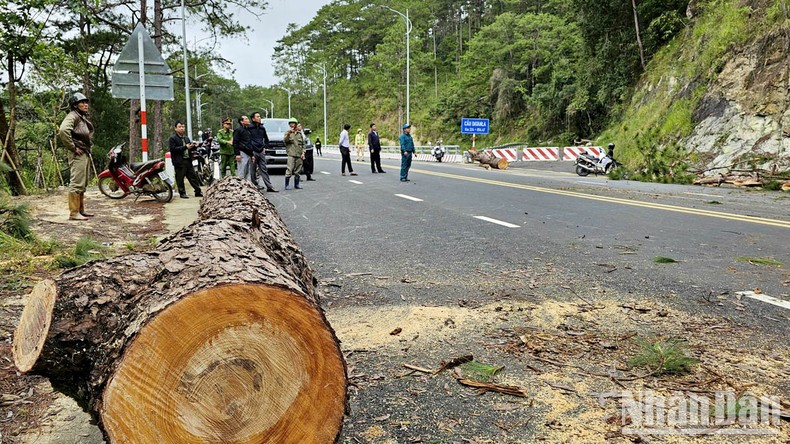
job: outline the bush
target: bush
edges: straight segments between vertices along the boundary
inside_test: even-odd
[[[26,241],[33,240],[34,237],[31,228],[31,218],[28,203],[15,204],[5,197],[0,197],[0,232],[19,240]]]

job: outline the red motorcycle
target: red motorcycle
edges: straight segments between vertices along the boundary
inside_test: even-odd
[[[108,154],[109,161],[108,168],[98,175],[99,180],[98,185],[102,194],[113,199],[121,199],[130,194],[135,194],[137,198],[144,195],[150,196],[160,202],[167,203],[173,198],[173,181],[165,171],[165,163],[163,159],[157,159],[141,163],[128,163],[126,158],[123,154],[124,143],[111,149]]]

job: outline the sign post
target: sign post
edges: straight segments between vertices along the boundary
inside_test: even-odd
[[[113,68],[112,75],[112,96],[116,98],[140,99],[141,142],[143,162],[148,162],[147,118],[146,111],[146,99],[170,101],[174,99],[173,78],[169,67],[152,40],[150,35],[141,24],[138,24],[120,54]]]
[[[472,149],[475,149],[476,137],[479,133],[485,135],[489,134],[489,119],[479,118],[462,118],[461,123],[461,134],[472,134]]]

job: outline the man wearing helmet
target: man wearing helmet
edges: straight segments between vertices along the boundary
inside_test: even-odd
[[[303,189],[300,185],[300,177],[299,173],[302,168],[302,163],[305,156],[305,137],[303,133],[297,129],[298,124],[298,120],[294,118],[290,118],[288,122],[290,129],[285,133],[284,140],[288,157],[287,162],[287,167],[285,175],[285,189],[290,191],[290,179],[292,175],[295,176],[294,185],[295,189]]]
[[[58,135],[62,143],[67,150],[70,169],[70,180],[68,190],[69,220],[85,220],[93,215],[86,212],[84,208],[84,197],[90,172],[91,149],[94,127],[88,119],[89,103],[88,99],[83,93],[76,93],[69,100],[70,111],[61,124]]]

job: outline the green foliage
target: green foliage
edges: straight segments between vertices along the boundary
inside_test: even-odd
[[[482,382],[491,382],[494,378],[504,367],[502,366],[496,366],[476,361],[471,361],[461,365],[460,368],[465,377]]]
[[[84,236],[83,238],[79,239],[74,248],[73,252],[61,254],[55,257],[54,262],[57,267],[62,268],[70,268],[78,266],[97,258],[103,257],[104,247],[93,239]]]
[[[675,259],[667,257],[658,256],[653,258],[653,262],[661,264],[676,263],[678,262]]]
[[[0,196],[0,233],[9,236],[14,239],[22,241],[32,240],[34,236],[31,229],[31,221],[29,207],[26,203],[15,204],[5,197]]]
[[[781,267],[784,265],[783,263],[772,259],[767,258],[753,257],[740,257],[736,259],[739,261],[746,262],[755,265],[761,265]]]
[[[669,340],[657,340],[653,341],[639,340],[637,341],[641,348],[640,353],[633,357],[629,363],[633,366],[646,369],[653,375],[672,374],[681,374],[690,372],[693,365],[699,362],[688,355],[685,343],[675,339]]]

